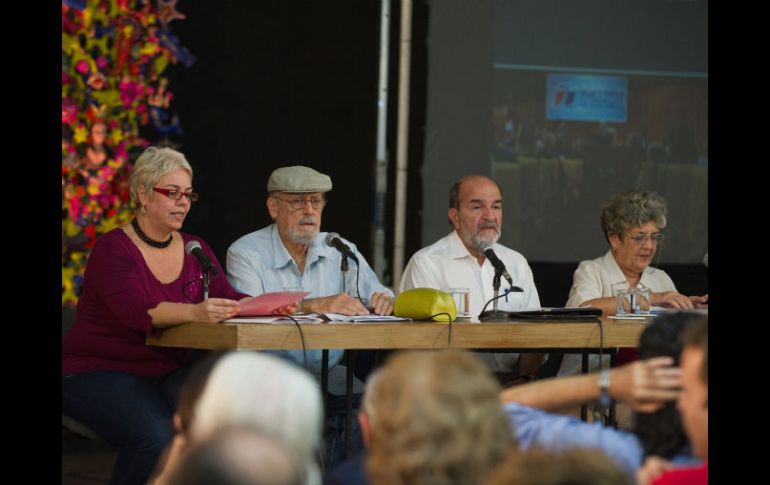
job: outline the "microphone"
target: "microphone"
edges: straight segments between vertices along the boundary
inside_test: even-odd
[[[511,291],[519,292],[523,291],[520,287],[514,286],[511,277],[507,271],[504,264],[497,256],[493,249],[493,244],[483,240],[478,243],[476,248],[478,252],[485,255],[486,257],[494,267],[496,271],[506,278],[509,284]]]
[[[342,253],[342,255],[347,257],[351,259],[358,265],[359,263],[358,259],[354,252],[343,242],[338,234],[334,232],[329,232],[325,239],[326,244],[331,247],[335,248]]]
[[[185,246],[185,251],[187,254],[192,255],[197,259],[202,266],[216,276],[218,272],[215,266],[211,260],[202,250],[200,242],[194,240],[190,240]]]
[[[708,252],[704,255],[703,259],[703,263],[706,268],[708,268]]]

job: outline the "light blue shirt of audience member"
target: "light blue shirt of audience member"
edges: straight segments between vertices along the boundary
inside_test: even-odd
[[[298,287],[311,293],[305,298],[314,298],[330,296],[345,292],[351,295],[356,296],[356,263],[349,260],[349,269],[344,279],[341,270],[341,254],[337,249],[327,246],[325,242],[326,232],[320,232],[309,244],[304,274],[299,269],[282,242],[276,225],[272,224],[264,228],[241,237],[232,244],[227,252],[226,263],[228,277],[233,287],[244,293],[254,296],[269,292],[283,291],[287,288]],[[345,239],[340,238],[358,256],[359,264],[358,288],[362,299],[367,306],[373,292],[382,292],[394,298],[393,292],[379,282],[377,276],[354,245]],[[308,370],[320,377],[322,362],[322,350],[307,350]],[[302,350],[276,350],[270,352],[304,366],[304,358]],[[329,349],[329,368],[336,366],[342,359],[343,349]]]
[[[633,476],[644,460],[644,448],[637,436],[632,433],[605,426],[598,422],[591,423],[585,422],[573,416],[555,414],[516,403],[504,403],[503,408],[512,426],[518,446],[522,449],[537,447],[556,452],[574,448],[590,448],[599,449],[629,472]],[[670,460],[678,466],[693,465],[699,463],[699,459],[681,455]]]

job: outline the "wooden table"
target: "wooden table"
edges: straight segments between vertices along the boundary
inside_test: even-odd
[[[601,333],[597,321],[571,322],[551,321],[524,321],[488,322],[462,321],[451,324],[451,341],[448,323],[424,322],[330,323],[301,324],[306,349],[437,349],[449,347],[471,349],[573,349],[596,350],[600,347]],[[298,328],[292,323],[266,324],[236,323],[186,323],[155,332],[147,338],[147,345],[218,350],[222,349],[254,350],[302,349],[302,342]],[[639,336],[648,322],[642,321],[622,321],[602,318],[603,336],[602,347],[637,347]]]
[[[603,318],[576,322],[560,320],[480,322],[476,320],[455,322],[451,324],[431,322],[411,322],[321,323],[301,324],[306,349],[436,349],[451,348],[474,349],[504,349],[516,351],[567,351],[583,354],[583,373],[587,370],[588,354],[607,348],[613,366],[616,347],[638,347],[639,336],[649,321],[626,321]],[[294,323],[257,324],[253,323],[186,323],[153,332],[147,339],[147,345],[217,350],[260,350],[303,349],[300,331]],[[353,366],[347,365],[347,406],[345,444],[348,457],[350,457]],[[326,365],[322,373],[322,389],[326,390]],[[580,415],[586,420],[587,407],[583,404]],[[610,422],[614,421],[614,405],[610,410]]]

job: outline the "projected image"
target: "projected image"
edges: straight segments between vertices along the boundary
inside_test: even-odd
[[[600,231],[598,216],[602,203],[612,194],[629,189],[654,190],[667,199],[670,225],[665,229],[666,242],[659,252],[661,262],[670,263],[700,261],[707,250],[708,116],[708,79],[700,77],[673,77],[649,75],[610,75],[566,74],[543,71],[499,69],[494,74],[494,96],[492,106],[493,145],[491,149],[492,173],[501,186],[506,203],[506,220],[503,226],[502,241],[526,254],[529,259],[547,261],[556,253],[562,261],[586,259],[606,244]]]
[[[547,79],[546,102],[546,119],[557,120],[616,122],[626,122],[627,114],[627,98],[628,84],[627,77],[563,74],[548,74]]]

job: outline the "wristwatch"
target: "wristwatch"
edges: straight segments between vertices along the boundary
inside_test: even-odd
[[[602,407],[609,407],[612,403],[612,399],[609,392],[610,380],[610,369],[606,368],[602,368],[599,375],[599,385],[600,393],[599,402]]]

